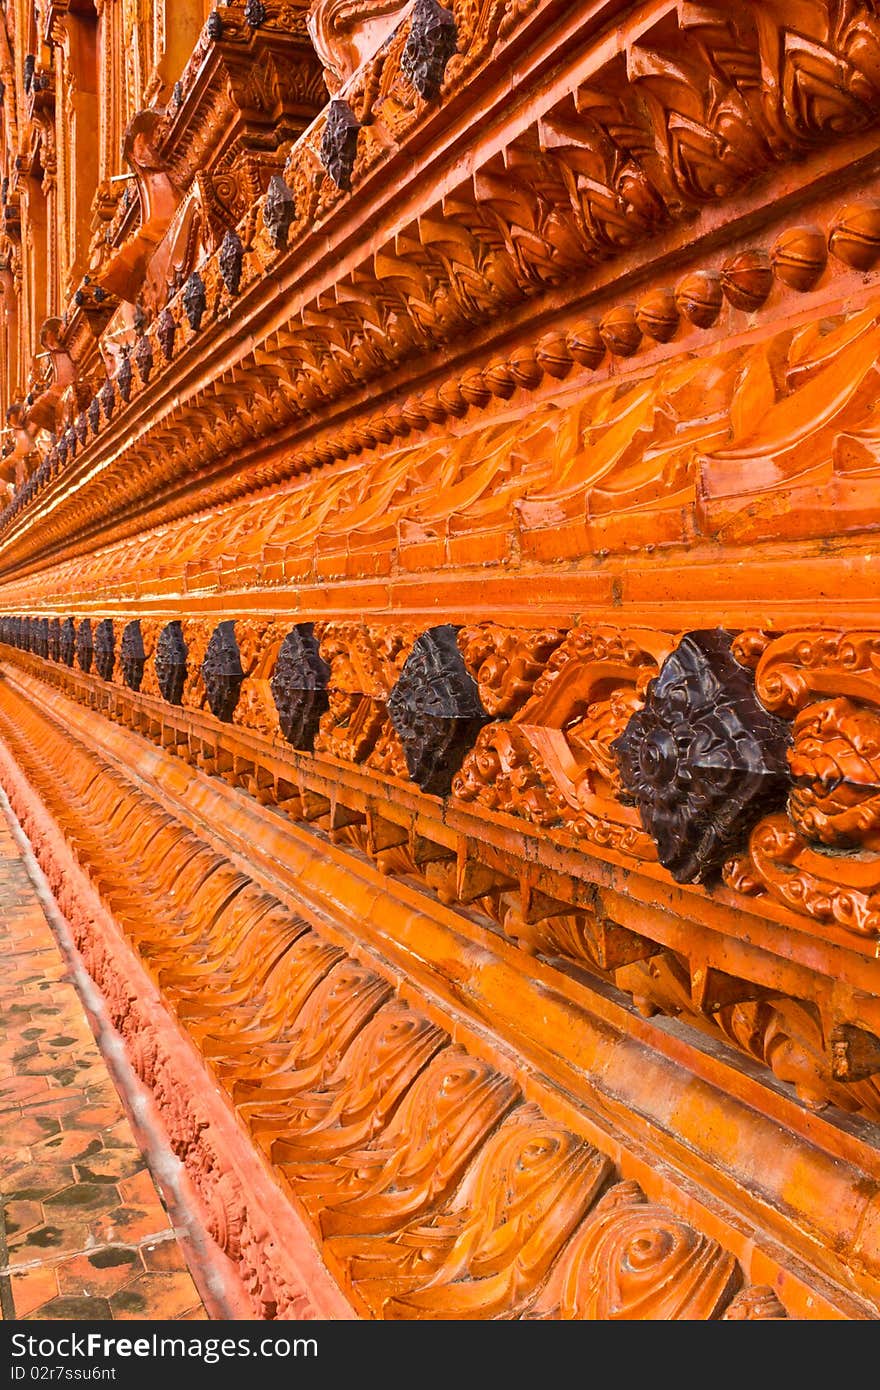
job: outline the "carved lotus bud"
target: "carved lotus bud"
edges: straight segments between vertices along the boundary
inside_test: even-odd
[[[834,219],[829,236],[829,248],[832,254],[847,265],[855,269],[865,271],[870,270],[880,256],[880,201],[866,201],[845,206]]]
[[[92,640],[92,624],[87,617],[83,617],[82,622],[76,630],[76,660],[79,664],[79,670],[84,671],[87,677],[92,667],[92,657],[95,650]]]
[[[139,620],[135,619],[125,625],[120,644],[120,663],[125,683],[132,690],[139,691],[143,677],[146,661],[143,639]]]
[[[112,679],[115,662],[115,637],[112,620],[108,618],[100,621],[94,630],[93,641],[94,660],[96,669],[101,678],[109,683]]]
[[[481,408],[485,406],[491,398],[492,392],[482,371],[477,368],[469,368],[462,375],[459,382],[460,392],[467,405]]]
[[[290,228],[296,216],[296,205],[292,191],[279,175],[272,175],[263,205],[263,220],[270,237],[276,249],[286,248]]]
[[[133,358],[142,382],[145,386],[149,381],[153,366],[153,355],[151,342],[145,334],[139,340],[133,352]]]
[[[173,359],[175,338],[177,327],[176,321],[170,310],[165,308],[159,316],[156,325],[156,336],[165,359],[169,362]]]
[[[321,657],[313,623],[301,623],[292,628],[281,645],[271,681],[271,688],[282,734],[294,748],[306,751],[313,749],[321,717],[329,707],[328,683],[331,669]]]
[[[402,416],[410,430],[418,431],[424,429],[428,423],[428,418],[418,397],[413,396],[406,399],[402,406]]]
[[[173,620],[164,627],[157,641],[154,663],[155,673],[161,694],[167,702],[176,705],[181,705],[186,680],[188,650],[184,640],[180,620]]]
[[[721,271],[721,285],[724,295],[734,307],[749,312],[754,312],[763,304],[770,292],[773,274],[769,256],[763,249],[748,249],[737,253],[726,262]]]
[[[720,273],[714,270],[698,270],[686,276],[677,287],[674,294],[676,305],[683,316],[697,327],[709,327],[717,320],[723,301]]]
[[[566,345],[574,361],[591,369],[597,367],[605,355],[606,347],[596,324],[586,319],[566,334]]]
[[[393,421],[385,414],[378,414],[370,418],[369,427],[372,435],[377,443],[389,443],[395,438],[395,431]]]
[[[555,379],[562,379],[570,372],[574,360],[567,344],[565,335],[560,332],[548,332],[539,339],[535,348],[535,358],[542,371]]]
[[[229,620],[219,623],[211,637],[201,667],[201,671],[210,710],[217,718],[225,722],[231,722],[239,697],[244,677],[235,631],[235,621]]]
[[[659,342],[669,341],[674,335],[679,325],[679,313],[673,292],[665,286],[651,291],[640,300],[635,311],[636,321],[643,334]]]
[[[487,364],[482,373],[485,382],[493,395],[503,399],[509,399],[516,388],[517,383],[511,367],[505,359],[498,357]]]
[[[423,791],[440,796],[448,795],[453,778],[482,726],[489,718],[482,705],[476,683],[468,672],[457,643],[457,627],[446,624],[428,630],[417,639],[389,696],[387,706],[393,725],[403,745],[409,775]]]
[[[802,226],[785,229],[775,241],[770,254],[771,263],[776,276],[785,284],[798,291],[808,291],[820,277],[827,263],[827,249],[824,235],[817,226]]]
[[[507,362],[507,366],[517,385],[530,390],[538,386],[543,376],[543,369],[537,358],[534,348],[524,345],[515,349],[510,355]]]
[[[622,734],[610,745],[620,767],[623,786],[638,808],[644,829],[655,840],[660,861],[678,882],[713,882],[725,861],[740,846],[759,817],[783,804],[790,784],[786,755],[791,740],[787,724],[758,703],[752,678],[731,656],[732,634],[719,629],[686,633],[649,685],[643,708],[632,715]]]
[[[448,414],[456,418],[461,418],[466,412],[470,403],[466,398],[459,382],[451,380],[442,384],[437,391],[438,398]]]
[[[614,355],[620,357],[630,357],[637,351],[641,342],[642,332],[636,319],[634,307],[630,304],[624,304],[611,309],[600,320],[599,333],[608,350]]]

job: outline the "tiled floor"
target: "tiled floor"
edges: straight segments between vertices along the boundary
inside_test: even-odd
[[[193,1319],[207,1317],[150,1173],[134,1137],[5,816],[0,809],[0,1316],[6,1319]]]

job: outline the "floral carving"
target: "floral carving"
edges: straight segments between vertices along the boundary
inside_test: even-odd
[[[432,629],[418,637],[388,700],[388,711],[395,729],[403,744],[409,776],[425,791],[438,795],[446,795],[466,753],[488,716],[480,701],[477,685],[468,672],[456,641],[457,629],[447,624]]]
[[[281,249],[286,246],[290,227],[296,216],[296,205],[292,192],[281,176],[273,174],[263,204],[263,221],[275,247]]]
[[[198,332],[207,304],[205,284],[198,272],[193,272],[188,278],[183,288],[182,297],[183,308],[193,332]]]
[[[678,882],[711,882],[732,850],[741,843],[758,817],[783,802],[789,786],[786,753],[791,739],[786,725],[759,705],[749,674],[731,656],[732,635],[719,629],[686,634],[648,687],[644,709],[635,713],[611,747],[619,761],[624,788],[637,804],[643,825],[657,845],[660,860]]]
[[[146,656],[140,622],[136,619],[126,624],[121,637],[119,657],[122,674],[126,685],[136,692],[140,689],[146,662]]]
[[[223,282],[229,294],[235,297],[239,292],[242,272],[244,251],[241,239],[233,229],[228,229],[224,236],[218,256],[218,264]]]

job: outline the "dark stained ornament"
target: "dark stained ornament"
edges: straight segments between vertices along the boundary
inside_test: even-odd
[[[49,654],[49,623],[47,618],[33,619],[31,625],[31,650],[40,657],[47,659]]]
[[[133,355],[139,374],[144,385],[148,383],[154,363],[151,343],[147,335],[142,335],[139,340],[134,350]]]
[[[156,328],[157,338],[166,361],[171,361],[174,353],[174,343],[177,325],[171,312],[166,307],[158,317]]]
[[[204,283],[198,272],[193,272],[188,278],[183,288],[182,297],[183,308],[193,332],[198,332],[206,309],[206,291]]]
[[[207,35],[212,41],[216,42],[222,39],[223,35],[223,23],[222,18],[217,10],[213,9],[208,17],[206,24]]]
[[[389,696],[387,707],[391,720],[403,746],[409,775],[423,791],[442,796],[449,792],[452,780],[481,728],[490,719],[480,701],[478,688],[466,668],[456,640],[458,628],[448,624],[431,628],[418,638]]]
[[[225,234],[219,253],[218,260],[220,272],[226,289],[231,296],[236,296],[239,292],[242,270],[244,249],[240,238],[234,230],[228,229]]]
[[[83,444],[87,441],[89,429],[89,423],[85,413],[80,413],[77,417],[74,423],[73,428],[79,441]]]
[[[87,617],[83,617],[82,622],[76,630],[76,659],[79,663],[79,670],[85,671],[87,677],[92,667],[92,658],[95,653],[95,645],[92,640],[92,624]]]
[[[100,401],[104,411],[105,416],[108,422],[112,420],[112,416],[115,408],[116,400],[115,386],[112,380],[108,378],[103,385],[100,392]]]
[[[125,684],[134,691],[139,691],[143,677],[146,658],[141,629],[139,620],[135,619],[125,625],[120,644],[120,663]]]
[[[170,704],[181,705],[187,674],[187,661],[188,651],[183,636],[180,620],[173,620],[166,625],[158,638],[154,663],[157,680],[164,699]]]
[[[133,379],[133,370],[129,353],[125,353],[117,374],[117,386],[120,397],[126,405],[130,402]]]
[[[281,732],[293,747],[300,750],[312,751],[321,716],[330,707],[327,686],[330,670],[320,655],[318,643],[314,636],[313,623],[296,624],[286,636],[280,648],[271,682],[271,690],[278,714]]]
[[[93,641],[95,667],[102,679],[108,682],[112,680],[115,661],[115,638],[112,619],[104,619],[99,622],[94,630]]]
[[[57,662],[60,657],[60,632],[61,626],[59,618],[55,618],[49,621],[48,638],[48,653],[50,658]]]
[[[290,227],[296,215],[295,201],[291,190],[280,175],[272,175],[263,205],[263,221],[274,245],[278,250],[286,247]]]
[[[360,126],[349,105],[341,99],[335,99],[329,103],[320,149],[321,161],[328,175],[342,191],[349,191],[356,155],[358,134]]]
[[[457,50],[457,30],[453,14],[435,0],[418,0],[412,12],[410,30],[401,59],[401,69],[421,96],[429,101],[439,94],[447,62]]]
[[[230,722],[237,704],[244,676],[235,634],[235,625],[232,619],[219,624],[212,634],[201,667],[201,671],[211,712],[221,721]]]
[[[59,658],[67,667],[72,667],[74,662],[76,639],[75,625],[71,617],[67,617],[60,627]]]
[[[717,629],[687,633],[664,662],[657,677],[649,684],[644,708],[632,716],[623,732],[611,746],[619,762],[624,788],[637,806],[645,829],[655,840],[660,861],[677,881],[711,883],[730,854],[743,843],[752,825],[762,815],[784,804],[790,784],[786,753],[791,741],[787,724],[764,709],[755,696],[752,678],[731,654],[732,633]]]
[[[94,396],[87,409],[87,414],[91,430],[93,434],[99,433],[101,422],[101,410],[99,398]]]
[[[257,28],[265,22],[267,15],[265,7],[261,0],[247,0],[244,11],[244,17],[246,21],[251,28]]]

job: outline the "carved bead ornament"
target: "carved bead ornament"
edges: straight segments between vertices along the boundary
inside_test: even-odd
[[[717,629],[688,633],[665,660],[657,677],[649,685],[644,708],[634,714],[611,747],[619,762],[624,787],[637,806],[646,832],[655,840],[661,862],[678,882],[712,882],[732,850],[741,844],[758,817],[783,804],[791,782],[786,757],[791,735],[785,722],[767,712],[757,700],[750,675],[731,655],[732,634]]]
[[[457,49],[457,30],[453,13],[434,0],[417,0],[411,18],[410,29],[401,60],[402,71],[425,100],[434,99],[439,93],[447,63]]]
[[[287,635],[280,648],[271,682],[271,690],[277,711],[282,734],[295,749],[309,751],[313,748],[321,716],[329,707],[328,683],[330,668],[320,655],[312,623],[297,624]]]
[[[388,711],[395,729],[403,745],[409,774],[422,790],[437,795],[446,795],[466,753],[489,718],[480,701],[478,687],[466,668],[457,643],[457,628],[449,623],[428,630],[417,639],[388,700]]]

